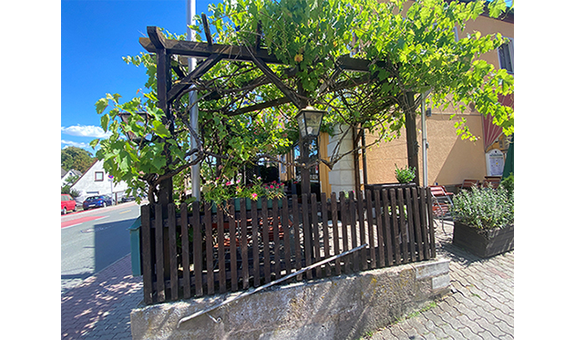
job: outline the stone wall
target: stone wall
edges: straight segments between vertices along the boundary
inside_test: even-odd
[[[219,303],[229,296],[216,296],[148,306],[134,309],[131,314],[132,339],[343,339],[357,339],[369,331],[388,325],[397,319],[422,307],[434,299],[447,293],[450,289],[449,260],[437,259],[424,262],[362,272],[356,274],[273,287],[261,292],[253,294],[183,323],[177,329],[177,324],[180,319]]]

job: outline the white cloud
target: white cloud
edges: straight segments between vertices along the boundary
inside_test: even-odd
[[[68,146],[72,146],[87,149],[91,149],[91,147],[88,143],[78,142],[69,141],[65,140],[61,140],[61,144]]]
[[[95,126],[87,126],[78,125],[74,126],[66,127],[61,127],[61,132],[68,135],[84,137],[103,138],[107,138],[112,134],[109,132],[105,132],[101,127]]]

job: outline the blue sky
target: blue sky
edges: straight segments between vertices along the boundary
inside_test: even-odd
[[[135,96],[138,89],[143,87],[146,80],[145,68],[126,64],[121,57],[135,55],[145,51],[138,42],[139,37],[146,36],[146,26],[155,26],[162,27],[173,33],[182,34],[186,32],[186,0],[61,0],[61,148],[71,145],[94,151],[88,144],[92,139],[106,136],[100,126],[100,118],[96,113],[94,105],[97,100],[104,97],[108,93],[119,93],[126,101]],[[219,0],[196,0],[196,13],[208,13],[208,4]]]
[[[95,138],[103,137],[104,133],[100,126],[100,116],[96,113],[94,103],[108,93],[119,93],[126,101],[137,95],[136,91],[144,86],[146,79],[145,68],[126,64],[121,58],[125,56],[136,55],[145,51],[138,41],[139,37],[146,36],[146,26],[162,27],[173,33],[182,34],[186,33],[186,0],[61,0],[61,148],[71,145],[80,147],[93,152],[88,143]],[[196,14],[208,14],[208,4],[218,0],[196,0]]]

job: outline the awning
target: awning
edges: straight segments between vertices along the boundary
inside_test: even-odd
[[[491,115],[486,116],[488,117],[482,116],[483,134],[484,149],[487,153],[487,149],[495,142],[496,142],[502,133],[502,128],[494,124],[493,123],[493,119]],[[506,96],[499,96],[499,101],[502,105],[507,106],[514,107],[514,96],[515,95],[511,94]]]

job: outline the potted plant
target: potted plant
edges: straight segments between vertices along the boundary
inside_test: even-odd
[[[402,184],[406,184],[412,182],[415,177],[415,171],[416,171],[415,167],[411,167],[407,166],[404,168],[398,168],[396,164],[395,167],[395,176],[399,183]]]
[[[454,222],[453,244],[463,248],[480,257],[484,258],[489,257],[509,251],[514,248],[514,204],[513,193],[503,187],[498,189],[488,188],[479,189],[474,187],[469,191],[463,191],[454,197],[451,210]]]

